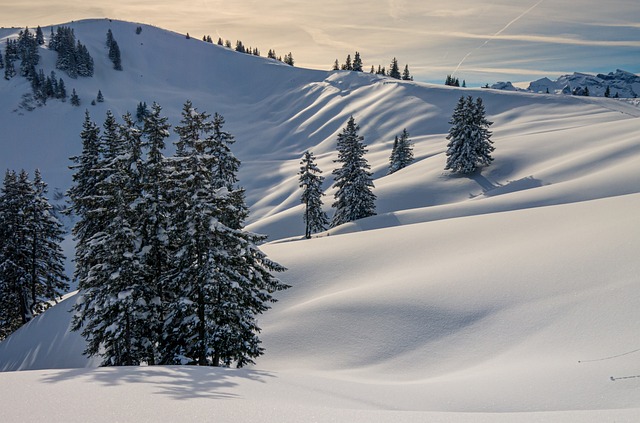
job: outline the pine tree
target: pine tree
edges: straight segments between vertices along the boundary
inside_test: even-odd
[[[227,188],[215,189],[213,184],[216,161],[212,154],[213,126],[208,120],[209,116],[196,110],[188,101],[183,108],[183,118],[176,130],[180,137],[176,152],[172,197],[177,208],[173,213],[175,225],[171,232],[173,247],[178,254],[173,256],[172,264],[175,273],[171,276],[172,290],[176,296],[168,306],[164,345],[165,361],[169,363],[188,363],[213,366],[234,364],[241,368],[263,353],[257,334],[260,330],[255,317],[268,309],[267,303],[273,300],[271,293],[288,287],[271,275],[271,272],[284,270],[281,266],[269,260],[256,246],[262,237],[226,226],[220,218],[222,209],[231,203],[225,199]]]
[[[97,94],[96,101],[99,102],[104,102],[104,97],[100,89]]]
[[[309,239],[311,234],[325,230],[329,222],[327,215],[322,209],[323,204],[322,199],[323,194],[322,185],[324,178],[320,174],[323,172],[318,168],[315,162],[315,158],[312,152],[306,151],[300,163],[301,165],[299,175],[299,185],[303,190],[301,197],[301,201],[305,206],[305,210],[303,219],[305,224],[305,238]]]
[[[611,96],[610,86],[608,84],[604,93],[604,96],[608,98]]]
[[[410,74],[408,66],[408,64],[406,64],[404,70],[402,74],[402,80],[409,81],[409,80],[413,80],[413,78]]]
[[[80,106],[80,99],[76,92],[75,88],[73,89],[72,90],[72,94],[70,99],[70,103],[74,106]]]
[[[284,58],[284,63],[285,63],[291,66],[294,66],[294,60],[291,52],[289,52],[287,56],[286,54]]]
[[[401,75],[399,69],[398,63],[396,58],[394,57],[391,63],[388,76],[389,76],[396,79],[401,79]]]
[[[77,262],[88,266],[88,277],[79,280],[81,300],[76,304],[73,328],[81,331],[87,342],[86,355],[99,355],[103,358],[102,365],[136,365],[148,361],[149,346],[155,339],[149,337],[150,306],[154,297],[152,288],[144,284],[142,268],[138,251],[139,244],[135,224],[137,218],[134,207],[139,196],[140,135],[130,115],[123,116],[124,125],[118,125],[112,113],[107,111],[101,143],[101,158],[94,172],[97,176],[96,189],[99,195],[93,204],[96,208],[90,211],[98,230],[89,239],[83,250],[85,254]]]
[[[338,59],[336,59],[333,65],[332,70],[336,71],[341,69],[339,65]]]
[[[480,97],[474,102],[471,96],[466,97],[462,96],[459,100],[450,122],[451,126],[448,136],[447,161],[445,169],[458,173],[467,174],[474,172],[479,166],[488,165],[493,161],[491,154],[494,150],[490,139],[491,133],[488,129],[492,123],[486,119],[484,106]]]
[[[161,116],[162,107],[154,102],[149,113],[144,117],[143,140],[142,148],[146,151],[146,158],[141,167],[141,190],[142,194],[137,202],[135,210],[138,217],[136,225],[140,238],[140,259],[144,284],[152,289],[157,300],[150,303],[150,314],[147,338],[156,340],[149,345],[149,364],[162,363],[162,356],[157,346],[163,341],[163,326],[165,319],[167,305],[172,297],[171,292],[166,288],[169,269],[169,259],[170,255],[168,234],[170,223],[170,201],[167,195],[167,182],[170,178],[170,167],[164,155],[165,139],[169,137],[169,129],[168,118]]]
[[[115,70],[122,71],[121,59],[121,55],[119,47],[113,36],[111,29],[109,29],[107,33],[107,37],[106,44],[108,48],[108,58],[112,61]]]
[[[345,63],[342,67],[342,70],[346,70],[349,71],[353,70],[353,67],[350,54],[348,54],[346,58]]]
[[[356,51],[355,54],[353,62],[352,69],[353,71],[362,72],[363,70],[363,64],[360,55],[360,53]]]
[[[391,174],[410,165],[413,161],[413,150],[412,143],[409,138],[409,134],[405,127],[399,137],[395,137],[394,143],[390,159],[390,164],[388,174]]]
[[[32,183],[23,169],[18,176],[14,171],[7,171],[0,196],[0,339],[2,339],[38,314],[50,307],[52,301],[57,301],[68,288],[67,278],[64,274],[64,258],[60,245],[63,233],[62,226],[53,214],[52,207],[46,197],[47,189],[38,170]]]
[[[332,172],[335,180],[334,187],[338,189],[335,195],[335,201],[333,206],[336,210],[331,223],[331,228],[350,221],[375,215],[375,196],[372,191],[373,186],[372,174],[369,170],[370,166],[364,156],[367,151],[363,142],[365,137],[358,135],[359,128],[352,115],[346,126],[338,136],[337,144],[338,159],[334,161],[343,165]]]
[[[38,26],[37,25],[35,38],[38,45],[44,45],[44,37],[43,32],[40,26]]]
[[[10,52],[8,45],[9,45],[9,40],[7,40],[7,48],[5,51],[5,57],[4,61],[5,65],[4,70],[4,79],[9,80],[14,77],[17,73],[15,69],[14,63],[14,59]]]

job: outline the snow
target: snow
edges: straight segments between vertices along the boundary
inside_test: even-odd
[[[3,421],[196,421],[201,420],[287,422],[312,421],[393,422],[634,422],[640,414],[638,357],[640,318],[637,290],[640,244],[640,139],[638,132],[640,110],[634,103],[602,98],[545,95],[447,87],[391,80],[366,74],[304,70],[244,54],[148,26],[136,36],[137,24],[95,19],[71,24],[96,61],[95,78],[72,80],[58,73],[84,100],[81,108],[54,101],[29,113],[12,112],[29,86],[21,79],[0,80],[1,168],[40,167],[51,190],[70,186],[69,156],[79,153],[79,138],[85,107],[100,125],[108,108],[117,116],[143,102],[157,101],[175,126],[185,99],[191,99],[200,112],[221,112],[237,141],[232,150],[242,162],[240,177],[251,211],[249,231],[268,234],[272,242],[261,247],[270,258],[290,269],[280,276],[292,288],[277,294],[279,301],[259,319],[266,353],[252,368],[242,370],[178,367],[96,368],[100,360],[83,357],[84,341],[78,333],[69,331],[73,294],[0,344],[0,401]],[[304,230],[297,175],[301,154],[310,149],[327,179],[325,205],[331,204],[336,137],[352,114],[361,126],[374,176],[377,216],[346,224],[302,241]],[[444,172],[447,124],[460,95],[482,96],[489,119],[493,121],[494,164],[468,178]],[[392,140],[406,127],[414,144],[415,163],[387,176]],[[123,72],[112,71],[104,45],[107,29],[111,28],[122,52]],[[99,89],[105,94],[105,104],[88,105]],[[47,74],[55,57],[42,51]]]

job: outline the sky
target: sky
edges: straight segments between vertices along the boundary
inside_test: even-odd
[[[110,18],[150,24],[198,38],[208,34],[216,41],[219,37],[232,43],[241,40],[245,46],[257,47],[264,57],[270,48],[283,56],[291,51],[297,66],[318,69],[330,69],[336,59],[342,64],[348,54],[360,53],[366,70],[380,65],[387,67],[395,56],[403,69],[406,64],[417,81],[442,83],[449,73],[473,86],[502,81],[521,83],[545,77],[555,78],[571,72],[606,73],[620,69],[640,74],[640,7],[637,0],[459,0],[455,4],[432,0],[277,0],[194,0],[187,2],[164,0],[87,0],[81,1],[33,0],[2,5],[1,27],[47,26],[87,18]]]

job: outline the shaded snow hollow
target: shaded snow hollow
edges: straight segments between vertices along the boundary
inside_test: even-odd
[[[279,302],[260,319],[266,353],[254,368],[242,370],[183,367],[94,368],[97,362],[82,356],[83,338],[68,331],[73,295],[0,343],[2,421],[192,421],[216,418],[222,421],[479,422],[632,422],[640,415],[639,385],[640,307],[637,290],[640,246],[640,140],[638,107],[609,99],[555,96],[455,88],[392,80],[367,74],[305,70],[236,52],[149,26],[136,36],[137,24],[105,20],[73,22],[76,35],[88,47],[97,65],[93,79],[64,80],[69,91],[75,87],[84,103],[79,109],[54,101],[30,113],[13,112],[28,84],[22,79],[0,80],[1,167],[40,169],[52,188],[66,189],[71,181],[67,158],[80,150],[79,134],[85,106],[100,124],[108,108],[119,116],[141,101],[159,102],[174,125],[187,98],[201,111],[222,113],[237,140],[234,150],[243,163],[240,176],[252,212],[248,229],[268,234],[272,242],[262,247],[270,257],[290,269],[281,278],[293,288],[278,294]],[[311,240],[300,240],[303,229],[296,174],[303,151],[313,149],[327,178],[325,204],[332,204],[331,176],[337,134],[352,114],[361,127],[375,179],[378,215],[331,230]],[[447,122],[460,95],[482,96],[491,121],[496,161],[480,173],[465,178],[444,172]],[[415,164],[392,175],[385,176],[393,138],[407,127],[415,144]],[[112,71],[104,43],[109,27],[120,47],[124,72]],[[42,50],[45,74],[51,71],[56,56]],[[105,94],[105,104],[88,105],[99,89]],[[0,39],[17,31],[1,29]]]

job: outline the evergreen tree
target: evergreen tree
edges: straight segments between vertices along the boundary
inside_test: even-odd
[[[112,61],[115,70],[122,71],[121,59],[121,55],[119,47],[113,36],[111,29],[109,29],[107,33],[107,37],[106,44],[108,48],[108,58]]]
[[[294,62],[295,63],[291,52],[289,52],[287,56],[286,54],[284,58],[284,63],[285,63],[291,66],[294,66]]]
[[[7,41],[7,48],[5,51],[5,57],[4,61],[5,65],[4,70],[4,79],[9,80],[17,74],[14,64],[14,59],[12,55],[11,56],[10,51],[8,47],[9,43],[9,41]]]
[[[406,64],[404,70],[402,74],[402,80],[409,81],[409,80],[413,80],[413,78],[410,74],[408,66],[408,64]]]
[[[101,90],[99,90],[97,95],[96,100],[98,102],[104,102],[104,98],[102,93]]]
[[[413,162],[413,148],[412,143],[409,138],[409,135],[405,127],[399,137],[395,136],[394,144],[390,158],[390,164],[388,174],[391,174],[401,169],[406,167]]]
[[[80,99],[76,92],[75,88],[72,89],[72,94],[70,98],[70,101],[73,106],[80,106]]]
[[[323,172],[318,168],[315,162],[315,158],[312,152],[306,151],[300,163],[301,165],[299,175],[299,185],[303,190],[301,197],[301,201],[305,206],[305,210],[303,219],[305,224],[305,238],[309,239],[312,233],[319,232],[325,230],[329,222],[327,215],[322,209],[323,204],[322,199],[323,194],[322,185],[324,178],[320,174]]]
[[[212,126],[206,113],[200,113],[188,102],[184,104],[182,124],[175,128],[180,137],[177,146],[172,196],[178,209],[173,212],[175,225],[171,237],[175,251],[180,253],[173,256],[174,275],[170,278],[175,298],[168,306],[167,321],[165,327],[164,354],[166,362],[217,366],[235,364],[239,367],[249,364],[263,352],[257,334],[260,330],[255,317],[268,309],[267,303],[273,300],[271,293],[287,287],[271,275],[271,272],[284,270],[281,266],[269,260],[255,245],[262,237],[226,226],[220,219],[221,211],[229,202],[225,201],[226,188],[215,189],[212,183],[216,159],[208,153],[212,150]]]
[[[103,358],[102,365],[137,365],[148,361],[149,346],[155,339],[149,337],[150,305],[154,300],[153,290],[144,283],[138,248],[139,244],[135,224],[137,218],[134,207],[139,196],[140,135],[130,115],[124,115],[124,125],[118,125],[112,113],[108,111],[101,140],[101,158],[94,172],[97,176],[96,188],[100,196],[93,204],[98,208],[92,210],[94,223],[98,230],[89,239],[83,250],[87,255],[80,257],[79,263],[89,265],[87,277],[79,280],[81,300],[76,304],[73,328],[81,331],[87,342],[86,355],[99,355]]]
[[[480,97],[474,102],[471,96],[466,97],[462,96],[459,100],[450,122],[451,126],[447,139],[449,140],[447,152],[447,161],[445,169],[458,173],[466,174],[474,172],[479,166],[488,165],[493,161],[491,154],[494,150],[490,138],[492,134],[488,129],[492,123],[486,119],[484,106]]]
[[[61,223],[54,217],[52,207],[46,197],[47,189],[38,170],[33,182],[28,179],[28,175],[24,170],[18,175],[12,171],[7,171],[0,196],[0,340],[5,337],[38,314],[50,307],[52,301],[57,301],[68,288],[67,279],[64,273],[64,257],[60,246],[63,232]]]
[[[396,58],[394,57],[391,63],[388,76],[389,76],[396,79],[401,79],[401,75],[399,69],[398,63]]]
[[[610,86],[608,84],[604,93],[604,96],[608,98],[611,96]]]
[[[146,102],[139,102],[136,108],[136,120],[139,122],[143,123],[149,115],[149,110],[147,105]]]
[[[362,72],[363,70],[363,64],[360,55],[360,53],[356,51],[355,54],[353,62],[352,69],[353,71]]]
[[[338,159],[334,161],[342,164],[340,168],[335,169],[333,173],[335,182],[334,187],[338,189],[335,195],[335,201],[333,206],[336,210],[331,223],[331,228],[350,221],[375,215],[375,196],[372,191],[373,186],[372,174],[369,170],[370,166],[364,156],[367,151],[363,142],[365,137],[358,135],[359,128],[352,115],[343,131],[337,137]]]
[[[346,70],[349,71],[353,70],[353,67],[350,54],[348,54],[346,58],[345,63],[342,67],[342,70]]]
[[[57,90],[55,94],[56,98],[60,98],[63,102],[66,101],[67,95],[66,87],[62,78],[60,78],[57,84]]]
[[[35,38],[38,45],[44,45],[44,37],[43,32],[40,26],[38,26],[37,25]]]
[[[333,65],[332,69],[333,71],[340,70],[340,68],[339,64],[338,59],[336,59]]]

